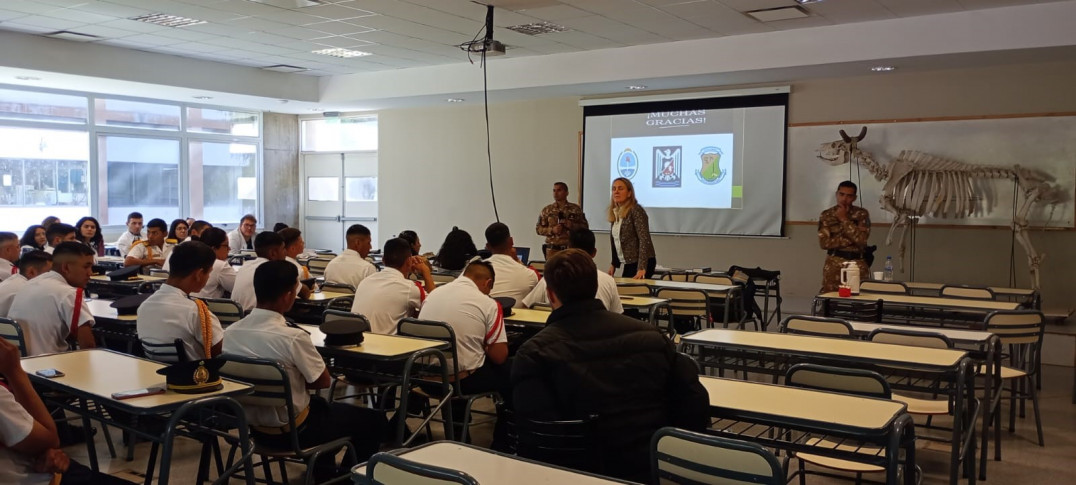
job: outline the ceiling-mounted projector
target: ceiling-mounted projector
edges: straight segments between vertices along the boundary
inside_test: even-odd
[[[487,13],[485,21],[485,36],[480,40],[478,39],[458,45],[461,49],[469,53],[482,54],[486,56],[500,56],[506,54],[506,46],[501,42],[493,39],[493,33],[494,27],[493,23],[494,7],[491,5],[487,5]]]

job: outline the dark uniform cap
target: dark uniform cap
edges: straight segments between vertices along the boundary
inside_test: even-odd
[[[137,277],[141,268],[141,265],[132,265],[134,266],[129,266],[108,272],[107,275],[112,281],[120,281],[130,279],[133,277]]]
[[[225,362],[223,359],[202,359],[193,361],[177,363],[160,369],[155,373],[166,376],[167,389],[178,393],[191,394],[207,393],[221,389],[223,386],[219,370]]]
[[[136,314],[139,307],[144,301],[152,295],[151,292],[123,297],[111,303],[111,307],[116,309],[118,315],[132,315]]]
[[[321,332],[325,334],[324,346],[341,347],[356,346],[362,343],[364,339],[363,332],[371,330],[369,324],[360,320],[344,319],[322,323],[319,328]]]
[[[502,317],[510,317],[513,313],[512,309],[517,301],[513,298],[509,297],[494,297],[494,299],[500,304],[502,312]]]

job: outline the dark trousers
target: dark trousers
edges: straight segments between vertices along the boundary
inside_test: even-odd
[[[466,395],[495,391],[501,395],[505,408],[512,409],[512,390],[510,378],[511,363],[510,359],[503,364],[497,365],[487,358],[482,366],[467,377],[459,381],[461,392]],[[504,418],[499,411],[494,427],[492,448],[496,450],[503,450],[506,445],[507,429]],[[457,437],[462,436],[462,422],[464,415],[464,402],[461,400],[453,403],[453,419],[457,423],[456,430]]]
[[[345,437],[349,438],[355,448],[358,462],[363,462],[379,450],[380,444],[388,438],[389,428],[385,414],[379,411],[343,403],[330,403],[319,396],[311,396],[310,410],[306,420],[297,428],[299,447],[308,447]],[[277,448],[290,448],[289,434],[264,434],[252,429],[253,437],[260,443]],[[319,468],[335,466],[330,455],[326,454],[321,457],[315,466]],[[350,466],[358,463],[344,463],[343,466]]]
[[[97,472],[71,459],[68,469],[62,475],[60,483],[62,485],[132,485],[132,482],[100,472]]]
[[[622,276],[628,278],[633,278],[639,269],[637,261],[632,263],[625,263],[623,266],[623,271]],[[651,257],[647,261],[645,272],[645,279],[651,279],[656,269],[656,258]]]

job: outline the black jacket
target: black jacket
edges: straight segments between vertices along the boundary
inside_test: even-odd
[[[670,425],[693,430],[702,430],[709,424],[709,398],[699,379],[694,363],[677,353],[672,343],[651,324],[605,310],[600,301],[592,300],[563,306],[552,312],[544,329],[521,346],[514,359],[511,375],[516,416],[521,419],[552,420],[580,419],[596,414],[595,430],[603,472],[626,479],[648,481],[650,439],[657,429]]]

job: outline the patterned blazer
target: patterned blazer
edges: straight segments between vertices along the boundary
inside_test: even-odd
[[[649,259],[656,257],[649,229],[648,217],[642,206],[636,204],[621,221],[620,236],[620,241],[626,264],[637,263],[640,269],[646,268]],[[615,243],[612,238],[612,232],[610,232],[612,263],[614,267],[619,268],[621,263],[617,254]]]

